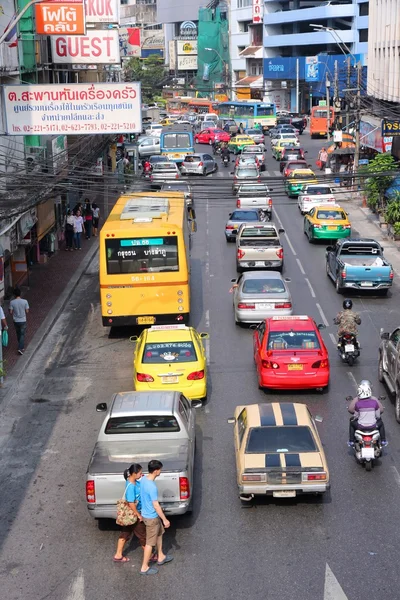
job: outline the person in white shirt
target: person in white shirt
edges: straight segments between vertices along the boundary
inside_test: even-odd
[[[80,250],[81,250],[81,236],[84,230],[84,223],[83,218],[81,215],[81,211],[79,210],[78,209],[74,215],[74,237],[75,249]]]

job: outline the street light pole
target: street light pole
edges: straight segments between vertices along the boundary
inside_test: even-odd
[[[330,132],[331,123],[330,112],[330,86],[331,84],[328,78],[328,75],[326,75],[326,92],[327,112],[327,140],[329,144]]]

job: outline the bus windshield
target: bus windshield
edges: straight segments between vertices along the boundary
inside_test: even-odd
[[[181,132],[183,133],[168,133],[164,134],[163,139],[163,147],[166,149],[173,149],[177,148],[182,149],[188,149],[192,147],[190,135],[187,133]]]
[[[144,273],[170,272],[179,270],[178,249],[178,240],[177,236],[170,236],[166,237],[154,238],[105,239],[106,248],[107,274]]]

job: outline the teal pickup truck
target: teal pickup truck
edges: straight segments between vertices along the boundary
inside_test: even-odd
[[[383,248],[375,239],[361,238],[349,238],[338,240],[335,246],[328,246],[326,250],[326,274],[334,281],[337,293],[342,293],[348,289],[377,292],[381,295],[386,295],[392,285],[394,272],[392,266],[383,256]]]

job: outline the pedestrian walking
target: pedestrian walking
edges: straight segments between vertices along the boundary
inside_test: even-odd
[[[238,132],[239,134],[243,134],[244,133],[244,129],[242,121],[239,125]]]
[[[143,561],[140,573],[143,575],[152,575],[158,573],[158,568],[148,566],[152,555],[153,546],[156,546],[158,559],[157,565],[161,566],[172,561],[173,557],[163,552],[162,547],[163,536],[165,529],[169,527],[170,523],[164,514],[158,500],[158,492],[155,479],[160,475],[163,465],[159,460],[151,460],[148,464],[148,475],[142,478],[140,485],[140,490],[142,513],[143,521],[146,527],[146,542],[144,550]]]
[[[71,251],[73,250],[74,228],[75,224],[74,217],[70,209],[68,209],[66,217],[65,226],[66,251]]]
[[[87,200],[84,207],[84,219],[85,227],[86,239],[90,239],[91,238],[93,222],[93,215],[92,208],[91,204],[89,200]]]
[[[0,306],[0,318],[1,326],[2,330],[8,330],[8,326],[4,312],[4,311],[1,305]]]
[[[325,148],[323,147],[319,153],[320,168],[320,172],[321,171],[325,170],[327,161],[328,159],[328,154]]]
[[[146,529],[141,514],[140,483],[142,476],[142,465],[134,463],[124,471],[123,475],[126,482],[125,489],[125,498],[134,514],[138,517],[135,524],[123,527],[118,540],[116,552],[114,556],[114,562],[124,563],[129,561],[130,559],[122,554],[125,544],[129,541],[134,534],[137,537],[144,552],[146,541]],[[155,562],[158,558],[153,556],[152,561]]]
[[[93,234],[96,238],[98,234],[98,233],[100,214],[100,209],[95,202],[92,204],[93,222]]]
[[[24,347],[27,323],[27,315],[29,311],[29,305],[27,300],[21,298],[21,291],[17,286],[14,290],[14,294],[15,298],[10,302],[9,311],[13,318],[14,325],[16,332],[18,344],[18,352],[21,356],[24,352]]]
[[[84,223],[83,219],[81,215],[81,211],[79,210],[78,209],[74,215],[74,239],[75,249],[80,250],[81,250],[81,237],[84,230]]]

